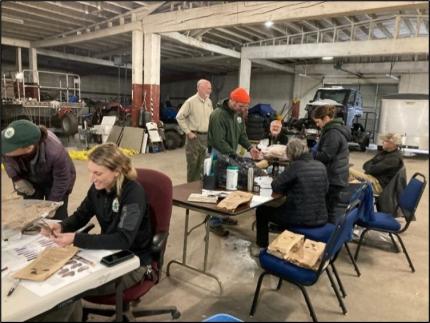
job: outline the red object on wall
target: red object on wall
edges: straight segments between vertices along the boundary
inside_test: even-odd
[[[141,108],[143,104],[143,85],[141,84],[133,84],[132,87],[132,109],[131,114],[132,120],[132,124],[133,128],[138,126],[139,114]]]
[[[146,111],[148,111],[152,113],[152,119],[153,122],[158,123],[159,121],[159,110],[160,85],[158,84],[144,84],[143,87],[143,98],[145,101],[144,106],[146,107]]]

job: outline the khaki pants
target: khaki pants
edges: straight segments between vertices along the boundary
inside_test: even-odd
[[[187,182],[191,182],[201,180],[203,172],[203,165],[207,150],[207,134],[195,134],[198,136],[190,141],[187,136],[185,147],[186,152],[187,170]]]
[[[381,194],[383,189],[382,188],[378,180],[378,179],[371,175],[365,174],[364,172],[356,170],[357,169],[350,168],[349,171],[349,180],[356,179],[362,181],[367,181],[371,183],[374,195],[375,194]]]

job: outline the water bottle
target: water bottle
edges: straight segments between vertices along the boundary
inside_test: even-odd
[[[254,177],[254,171],[253,167],[249,167],[248,170],[247,185],[247,189],[250,193],[251,192],[253,191]]]
[[[226,185],[226,189],[229,190],[237,190],[238,174],[239,170],[238,166],[228,166],[227,168]]]

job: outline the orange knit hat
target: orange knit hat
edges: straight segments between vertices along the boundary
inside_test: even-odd
[[[230,93],[230,99],[236,102],[244,104],[249,104],[251,99],[248,93],[244,88],[239,87],[235,89]]]

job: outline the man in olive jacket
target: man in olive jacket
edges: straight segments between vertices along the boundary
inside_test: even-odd
[[[230,94],[229,98],[218,104],[216,109],[211,113],[209,122],[208,133],[208,145],[213,153],[231,156],[235,156],[239,144],[249,151],[253,159],[257,159],[260,154],[259,150],[249,142],[242,117],[243,110],[248,108],[250,101],[250,97],[246,90],[240,87],[233,90]],[[210,230],[215,234],[224,237],[230,233],[222,227],[222,223],[236,225],[238,220],[226,218],[221,219],[217,217],[211,216],[209,223]]]

